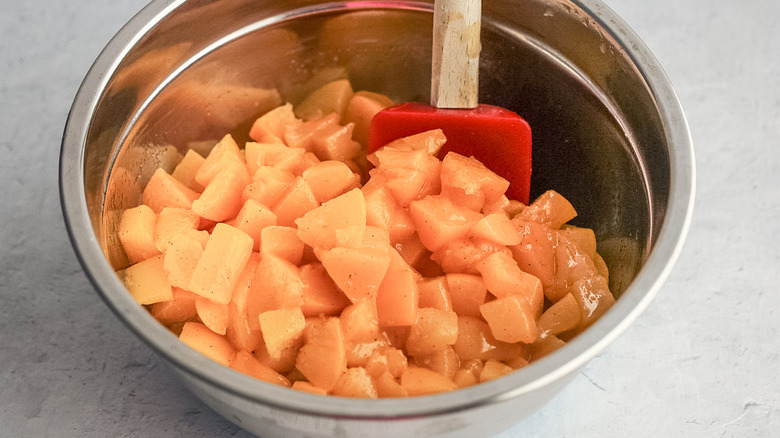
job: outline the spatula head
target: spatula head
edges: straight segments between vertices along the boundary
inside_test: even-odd
[[[510,182],[507,197],[528,204],[530,191],[532,141],[531,130],[527,122],[514,112],[499,107],[488,105],[481,105],[473,109],[442,109],[418,103],[406,103],[380,111],[372,120],[369,137],[369,153],[396,139],[438,128],[443,130],[447,141],[438,154],[443,158],[450,150],[466,156],[474,156],[487,167]]]

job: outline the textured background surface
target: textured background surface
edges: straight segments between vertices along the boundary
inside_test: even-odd
[[[608,4],[640,35],[662,64],[678,92],[689,119],[697,153],[698,193],[691,233],[676,269],[653,304],[625,334],[591,362],[555,400],[500,438],[536,436],[589,436],[770,437],[780,429],[780,357],[780,297],[776,280],[780,262],[780,46],[780,29],[775,22],[780,13],[780,3],[772,0],[737,2],[722,0],[608,0]],[[162,362],[118,321],[96,295],[75,258],[62,223],[57,188],[59,144],[69,106],[89,66],[114,33],[145,4],[145,0],[1,1],[0,27],[0,229],[0,437],[67,437],[248,436],[190,395]]]

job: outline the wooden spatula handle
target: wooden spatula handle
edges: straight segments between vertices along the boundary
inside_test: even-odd
[[[478,104],[478,80],[479,56],[481,49],[480,37],[481,17],[481,0],[435,0],[434,12],[433,49],[431,93],[431,105],[440,108],[475,108]]]

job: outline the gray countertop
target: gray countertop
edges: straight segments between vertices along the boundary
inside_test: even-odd
[[[697,154],[698,187],[692,228],[678,264],[651,307],[620,338],[599,355],[554,400],[500,438],[535,436],[570,437],[592,436],[771,437],[780,429],[780,313],[780,295],[775,277],[780,269],[780,28],[780,2],[769,0],[738,2],[722,0],[606,0],[651,48],[673,82],[688,116]],[[71,248],[61,216],[57,186],[59,144],[70,104],[92,61],[116,31],[143,6],[146,0],[2,1],[0,20],[0,162],[0,334],[0,437],[66,437],[249,436],[191,396],[164,363],[115,318],[90,285]]]

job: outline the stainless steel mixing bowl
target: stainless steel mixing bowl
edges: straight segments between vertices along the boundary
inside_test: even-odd
[[[655,296],[678,257],[690,221],[694,191],[694,162],[691,140],[682,109],[666,76],[646,47],[619,17],[598,0],[484,0],[480,101],[516,110],[528,120],[534,132],[534,190],[556,189],[570,199],[580,212],[577,222],[595,229],[611,273],[611,287],[619,296],[616,305],[596,323],[556,353],[500,379],[451,393],[407,399],[363,400],[316,396],[270,385],[223,368],[183,344],[132,300],[113,271],[128,263],[117,246],[115,230],[119,212],[140,202],[140,189],[157,165],[170,167],[175,151],[232,132],[245,132],[251,119],[275,103],[272,89],[293,103],[320,83],[347,76],[357,88],[385,93],[400,101],[425,99],[429,93],[431,2],[384,1],[248,0],[192,1],[155,0],[127,24],[105,48],[86,77],[76,97],[65,130],[61,154],[61,193],[64,215],[75,250],[93,284],[109,306],[123,322],[171,365],[194,394],[237,425],[263,436],[334,436],[339,437],[488,436],[505,430],[549,401],[592,358],[633,322]]]

